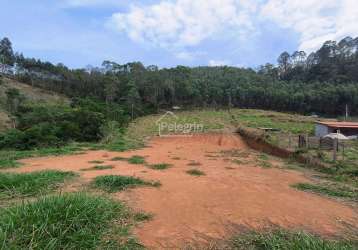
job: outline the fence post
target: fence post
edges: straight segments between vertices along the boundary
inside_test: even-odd
[[[334,138],[333,145],[333,161],[336,162],[337,158],[338,141],[338,139],[336,138]]]
[[[289,144],[288,147],[290,150],[291,148],[291,133],[289,133],[289,137],[288,140],[289,138],[288,143]]]
[[[308,150],[309,148],[309,136],[310,135],[306,134],[306,146]]]

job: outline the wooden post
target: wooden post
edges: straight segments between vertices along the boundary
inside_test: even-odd
[[[308,150],[309,148],[309,137],[307,133],[306,135],[306,146]]]
[[[333,161],[336,162],[337,158],[338,141],[338,139],[336,138],[334,138],[333,145]]]
[[[289,137],[288,140],[289,138],[288,143],[288,148],[291,149],[291,133],[289,133]]]

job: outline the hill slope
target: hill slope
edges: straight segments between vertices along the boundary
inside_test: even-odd
[[[10,127],[11,127],[11,122],[10,115],[7,111],[6,106],[6,99],[7,101],[6,92],[8,89],[13,88],[19,90],[20,94],[25,97],[25,101],[30,102],[34,102],[57,103],[65,103],[70,102],[68,98],[52,92],[38,88],[7,78],[2,77],[0,87],[0,131],[2,131]]]

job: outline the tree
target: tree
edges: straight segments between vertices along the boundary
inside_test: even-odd
[[[291,58],[288,52],[284,52],[279,56],[278,61],[280,71],[280,75],[284,77],[288,72],[289,69],[291,65]]]
[[[0,63],[3,64],[13,66],[15,61],[15,58],[11,43],[9,39],[5,37],[0,42]]]

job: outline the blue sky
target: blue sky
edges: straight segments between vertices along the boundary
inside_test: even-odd
[[[111,60],[121,63],[140,61],[147,65],[155,64],[161,67],[170,67],[178,65],[196,66],[217,65],[249,66],[254,67],[267,62],[274,63],[281,52],[286,51],[304,50],[310,52],[316,49],[326,40],[337,40],[349,35],[353,37],[358,36],[358,1],[353,0],[205,0],[38,0],[0,0],[0,37],[9,37],[13,44],[15,51],[23,52],[25,56],[38,58],[55,63],[61,62],[71,67],[84,67],[89,64],[97,67],[104,60]]]

